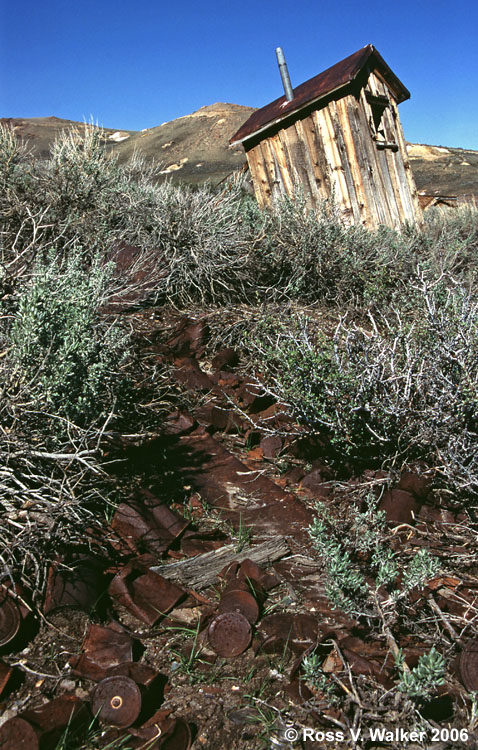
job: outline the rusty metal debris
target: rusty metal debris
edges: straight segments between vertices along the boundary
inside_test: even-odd
[[[255,563],[251,559],[246,559],[240,564],[235,562],[224,568],[220,575],[228,582],[222,593],[218,609],[220,613],[227,612],[238,612],[244,615],[251,624],[256,623],[259,618],[260,606],[265,597],[265,590],[262,583],[266,583],[271,587],[277,584],[278,579],[274,576],[269,576]]]
[[[135,740],[128,740],[128,744],[133,748],[148,748],[148,750],[189,750],[192,742],[192,736],[189,724],[183,719],[179,717],[174,718],[170,716],[171,710],[158,710],[141,728],[132,728],[128,730],[132,738],[137,738],[138,744],[135,744]]]
[[[31,725],[25,720],[19,717],[15,717],[5,722],[0,728],[0,748],[3,750],[38,750],[39,746],[39,742],[37,734]]]
[[[221,597],[218,608],[219,613],[234,612],[242,614],[250,624],[256,623],[259,617],[259,606],[256,600],[250,591],[238,589],[231,589],[224,592]]]
[[[184,534],[181,541],[181,551],[186,555],[190,557],[223,548],[228,538],[227,535],[217,530],[210,532],[198,532],[188,530]]]
[[[4,646],[14,640],[22,626],[23,622],[27,619],[31,611],[25,600],[25,592],[22,586],[9,579],[3,581],[0,585],[0,647]]]
[[[147,490],[142,490],[128,503],[119,504],[111,523],[111,527],[126,545],[129,550],[136,554],[146,550],[155,555],[161,555],[184,530],[190,524],[187,520],[175,513],[164,503]]]
[[[387,689],[392,689],[394,682],[390,677],[393,664],[388,664],[383,662],[383,656],[380,651],[359,639],[352,636],[348,636],[339,641],[339,647],[342,654],[346,660],[353,674],[357,675],[364,674],[371,674]]]
[[[300,654],[317,642],[319,633],[318,621],[314,616],[306,614],[285,614],[275,614],[269,615],[262,619],[260,626],[261,632],[265,634],[266,640],[263,645],[264,649],[267,650],[267,644],[276,648],[280,648],[286,646],[296,653]]]
[[[86,678],[98,681],[106,677],[109,669],[119,664],[132,661],[132,651],[133,641],[131,637],[125,633],[121,627],[114,623],[109,627],[91,624],[84,640],[80,657],[73,657],[70,661],[73,673]]]
[[[431,485],[431,478],[422,474],[418,474],[414,472],[402,472],[401,476],[396,488],[410,492],[418,498],[426,498],[429,493]]]
[[[397,489],[393,489],[385,492],[379,504],[379,510],[385,512],[387,522],[394,525],[398,525],[404,523],[412,523],[419,511],[420,507],[420,503],[412,493],[405,490]]]
[[[204,500],[221,510],[222,517],[236,524],[254,525],[258,535],[264,530],[268,536],[278,535],[283,537],[293,535],[301,543],[309,543],[306,529],[313,521],[313,513],[291,493],[284,491],[274,482],[260,472],[251,472],[248,466],[237,458],[202,428],[198,429],[179,438],[181,449],[190,455],[182,467],[183,473],[190,477],[192,466],[201,465],[201,471],[194,474],[194,487]]]
[[[196,359],[188,358],[177,360],[178,368],[172,372],[173,378],[179,383],[194,391],[200,391],[207,392],[213,390],[215,385],[206,373],[202,371]]]
[[[113,579],[109,587],[109,595],[140,620],[150,626],[172,609],[186,594],[182,588],[152,570],[142,571],[140,565],[139,576],[136,562],[131,560]]]
[[[189,750],[192,740],[191,730],[188,723],[184,719],[178,718],[174,720],[174,724],[164,733],[163,738],[159,746],[163,750]]]
[[[179,356],[195,356],[199,357],[205,352],[205,344],[209,335],[209,330],[205,320],[201,319],[196,320],[186,317],[182,317],[163,348],[169,355]]]
[[[93,690],[91,698],[91,708],[93,715],[98,717],[103,723],[122,728],[130,727],[136,720],[140,714],[142,701],[140,689],[131,678],[123,676],[111,676],[100,681]]]
[[[469,692],[473,692],[478,691],[478,639],[473,639],[467,643],[460,656],[459,663],[459,669],[461,680]]]
[[[210,403],[209,403],[195,410],[194,415],[198,423],[208,428],[209,432],[216,430],[227,433],[237,433],[239,429],[243,428],[243,421],[235,413],[231,413],[231,409],[225,409]]]
[[[103,576],[103,570],[91,559],[84,558],[72,561],[69,567],[58,562],[51,565],[48,575],[47,585],[43,609],[43,613],[46,614],[59,607],[75,607],[88,612],[94,606],[105,587]]]
[[[215,616],[209,625],[208,632],[208,639],[212,648],[219,656],[228,657],[232,657],[237,656],[245,651],[251,643],[251,626],[248,620],[241,614],[237,612],[226,612]]]
[[[249,558],[247,558],[242,561],[239,569],[237,573],[237,578],[241,580],[246,580],[252,587],[255,593],[259,593],[259,590],[266,592],[280,584],[280,578],[273,572],[266,571]]]
[[[159,676],[159,673],[152,667],[146,664],[138,662],[125,662],[109,669],[109,673],[108,676],[125,676],[130,678],[137,684],[146,687],[150,687],[156,680]]]
[[[217,352],[213,358],[211,364],[213,369],[217,371],[222,371],[234,368],[239,362],[239,355],[237,350],[231,347],[227,347]]]
[[[163,424],[163,431],[168,435],[175,435],[186,434],[197,426],[195,419],[191,415],[175,410],[165,417]]]
[[[198,633],[193,645],[190,639],[180,653],[187,659],[200,651],[204,665],[195,665],[199,670],[222,657],[238,657],[251,646],[255,655],[277,652],[288,667],[289,677],[282,686],[293,703],[302,704],[318,692],[304,682],[303,656],[314,652],[320,655],[323,674],[348,673],[373,677],[387,689],[393,686],[391,667],[383,646],[348,635],[367,637],[365,628],[352,630],[355,623],[330,607],[316,561],[298,554],[298,542],[305,538],[309,511],[252,465],[240,461],[209,434],[197,428],[199,409],[193,416],[172,413],[166,432],[174,435],[170,443],[179,445],[191,466],[182,466],[184,485],[189,484],[198,510],[206,499],[232,519],[254,524],[254,545],[238,554],[236,545],[223,545],[229,537],[221,532],[187,529],[189,522],[147,490],[138,490],[132,499],[118,508],[112,525],[127,556],[111,561],[109,594],[122,617],[126,610],[150,627],[181,603],[178,619],[166,622],[147,657],[154,665],[157,653],[162,657],[171,637],[164,634],[168,626],[194,622],[199,609]],[[71,660],[73,674],[98,683],[91,691],[91,710],[102,719],[104,736],[122,739],[128,736],[128,746],[153,750],[187,750],[191,744],[191,730],[187,722],[166,710],[156,711],[168,693],[168,705],[174,705],[177,683],[147,664],[133,661],[133,638],[117,624],[89,626],[80,656]],[[44,748],[81,704],[91,720],[89,707],[69,695],[64,703],[51,702],[0,727],[0,748],[4,750]],[[44,613],[61,606],[87,606],[97,588],[94,574],[89,577],[89,560],[79,560],[72,577],[59,560],[50,567]],[[404,511],[410,519],[414,508],[426,509],[427,479],[410,473],[402,475],[399,485],[382,498],[389,505],[389,521]],[[465,588],[467,583],[451,576],[436,576],[420,594],[424,598],[431,591],[445,614],[454,606],[463,608],[477,596]],[[286,579],[291,600],[297,598],[310,614],[274,614],[260,619],[267,591]],[[24,615],[12,591],[4,592],[0,583],[0,645],[13,637]],[[478,691],[478,640],[471,641],[458,659],[461,679],[468,691]],[[220,409],[212,399],[202,413],[211,428],[234,429],[227,409]],[[273,436],[261,439],[262,456],[277,455],[284,444]],[[321,468],[314,468],[302,484],[315,492],[327,477]],[[243,390],[243,403],[256,409],[262,393],[251,386]],[[0,662],[0,695],[7,686],[13,669]],[[219,602],[208,600],[210,585],[221,590]],[[274,565],[280,574],[261,568],[286,555],[288,559]],[[260,527],[268,529],[267,543],[256,543]],[[160,560],[166,551],[180,561]],[[208,696],[220,695],[222,688],[214,686]],[[452,598],[459,585],[462,604]],[[295,537],[289,548],[283,535]],[[184,560],[185,555],[198,555],[195,560]],[[126,626],[136,629],[126,614]],[[149,633],[136,633],[136,638],[148,637]],[[298,480],[304,471],[296,467]],[[217,360],[217,367],[229,366]],[[439,512],[433,504],[429,512]],[[412,662],[407,648],[407,664]],[[289,669],[294,659],[298,667]],[[400,635],[400,647],[406,646]]]
[[[1,696],[8,684],[13,672],[13,668],[6,664],[0,661],[0,696]]]
[[[5,591],[0,594],[0,646],[4,646],[15,638],[19,630],[21,622],[21,617],[19,609],[17,605],[10,595]]]
[[[22,713],[21,718],[27,721],[34,729],[40,740],[40,747],[49,750],[55,748],[66,727],[74,730],[88,724],[91,718],[85,703],[75,695],[62,695],[36,708],[28,710]]]
[[[262,439],[260,443],[260,448],[261,448],[263,457],[271,459],[277,457],[280,453],[283,447],[283,442],[280,436],[276,435],[270,435]]]
[[[287,694],[292,702],[297,705],[301,705],[307,701],[312,697],[312,693],[305,683],[303,679],[298,678],[291,681],[284,689]]]

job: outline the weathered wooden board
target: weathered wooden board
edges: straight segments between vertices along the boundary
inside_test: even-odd
[[[316,177],[316,182],[319,188],[321,199],[330,198],[332,187],[330,166],[326,158],[321,137],[314,120],[313,113],[304,120],[303,127],[312,161]]]
[[[172,563],[152,566],[151,570],[168,579],[189,587],[200,590],[206,588],[215,582],[218,575],[226,566],[234,562],[241,562],[247,559],[251,560],[257,564],[266,566],[291,553],[285,538],[276,538],[252,547],[248,547],[238,552],[234,545],[228,545],[216,550]]]
[[[270,202],[271,191],[267,174],[264,164],[261,151],[260,144],[259,144],[247,152],[247,158],[252,178],[256,198],[260,207],[263,208],[269,204]]]
[[[398,112],[398,106],[392,99],[392,112],[396,130],[400,153],[402,154],[402,165],[405,176],[406,186],[404,186],[404,191],[408,185],[407,193],[410,197],[412,206],[412,211],[409,219],[412,223],[415,221],[419,223],[423,222],[423,216],[421,208],[419,204],[418,193],[412,171],[409,159],[402,127]]]
[[[283,142],[283,131],[281,131],[269,139],[275,154],[281,174],[283,183],[287,194],[291,195],[293,193],[294,185],[292,178],[293,169],[293,165],[290,160],[287,151]]]
[[[337,102],[332,102],[330,106],[333,129],[334,129],[334,136],[337,146],[344,171],[345,180],[347,185],[348,194],[351,206],[353,223],[357,224],[361,223],[361,214],[354,177],[352,170],[352,161],[354,157],[354,151],[347,150],[344,134],[344,123],[343,119],[344,111],[337,107]]]
[[[351,113],[350,110],[355,100],[350,96],[338,100],[336,104],[339,121],[341,126],[344,143],[346,150],[355,192],[358,215],[356,222],[365,225],[371,225],[371,216],[364,185],[364,176],[359,166],[356,144],[354,139],[350,117]]]
[[[327,107],[325,107],[313,113],[314,121],[322,143],[325,156],[328,163],[331,185],[331,193],[344,214],[350,216],[352,211],[347,184],[345,178],[344,171],[336,141],[335,142],[334,131],[330,113]]]

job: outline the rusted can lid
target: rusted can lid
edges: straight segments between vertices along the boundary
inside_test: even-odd
[[[237,612],[226,612],[216,616],[211,622],[208,629],[208,636],[209,642],[214,651],[220,656],[227,657],[233,657],[239,655],[248,648],[251,640],[251,626],[247,619],[241,614]]]
[[[178,718],[175,721],[170,733],[166,734],[159,746],[161,750],[189,750],[192,740],[191,731],[189,725],[185,720]]]
[[[241,614],[247,619],[249,623],[253,624],[257,622],[259,615],[259,607],[257,602],[254,597],[250,592],[242,590],[229,590],[222,595],[220,600],[218,609],[219,613],[230,612],[237,612]]]
[[[459,668],[461,679],[464,685],[469,692],[473,692],[478,691],[478,639],[473,639],[467,643],[460,656],[459,664]]]
[[[100,681],[94,689],[91,698],[91,708],[93,715],[98,717],[102,722],[121,728],[129,727],[137,718],[141,709],[141,693],[137,685],[131,678],[124,676],[110,676]]]
[[[11,641],[16,635],[20,627],[21,619],[19,608],[9,595],[4,595],[0,600],[0,647]]]
[[[32,726],[26,720],[16,717],[5,722],[0,728],[0,746],[1,750],[38,750],[39,744],[37,735]]]

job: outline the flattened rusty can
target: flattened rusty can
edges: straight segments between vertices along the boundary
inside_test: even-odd
[[[98,716],[99,720],[106,724],[121,728],[126,728],[133,724],[139,716],[142,701],[140,690],[134,681],[128,677],[122,676],[111,676],[100,681],[93,690],[91,698],[91,709],[94,716]]]
[[[38,750],[39,744],[37,735],[32,726],[26,720],[16,717],[5,722],[0,728],[0,748],[3,750]]]
[[[237,656],[245,651],[251,643],[251,626],[248,620],[241,614],[237,612],[225,612],[214,617],[209,626],[208,631],[208,636],[209,642],[212,648],[219,656],[228,657],[232,657]]]
[[[238,589],[225,591],[221,597],[218,608],[219,613],[230,612],[237,612],[241,614],[252,624],[256,623],[259,617],[259,607],[257,602],[253,595],[248,591]]]
[[[70,663],[73,673],[85,678],[98,681],[108,676],[108,670],[117,665],[132,661],[133,639],[119,626],[114,623],[106,626],[91,623],[83,642],[81,655],[72,657]]]

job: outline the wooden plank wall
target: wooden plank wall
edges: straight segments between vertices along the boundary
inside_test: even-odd
[[[387,141],[397,143],[399,151],[377,149],[370,122],[371,110],[363,87],[358,98],[351,94],[331,102],[271,136],[267,137],[246,152],[258,202],[261,207],[268,206],[276,193],[285,192],[292,195],[295,183],[299,182],[310,207],[333,195],[347,223],[360,223],[371,228],[384,224],[395,228],[405,221],[421,220],[421,214],[417,193],[409,163],[396,104],[386,85],[377,74],[371,72],[367,87],[375,95],[388,96],[391,106],[386,109],[381,124]]]
[[[391,150],[377,151],[381,158],[379,164],[384,177],[392,188],[392,193],[388,194],[394,199],[392,209],[401,222],[406,221],[422,221],[422,214],[418,199],[418,195],[409,160],[398,111],[398,106],[386,84],[376,72],[372,72],[369,77],[367,88],[374,94],[389,97],[390,107],[385,110],[382,122],[386,140],[397,143],[399,150],[395,154]],[[361,91],[361,98],[366,111],[371,113],[370,106],[365,99],[365,92]]]

